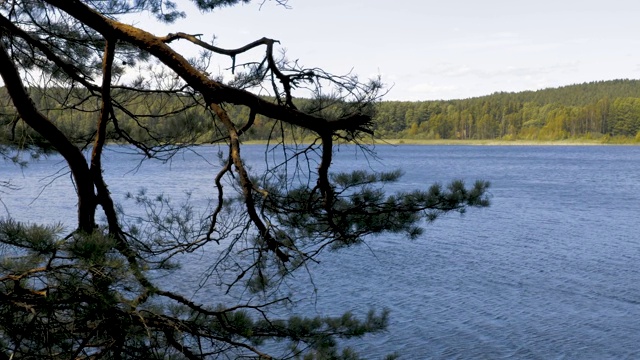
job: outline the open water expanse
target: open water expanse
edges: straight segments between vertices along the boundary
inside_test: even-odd
[[[367,245],[324,254],[313,275],[319,294],[301,293],[298,311],[307,315],[338,314],[350,309],[362,314],[371,308],[389,308],[392,316],[389,331],[352,343],[368,359],[396,351],[405,359],[505,359],[640,359],[640,147],[594,146],[376,146],[379,160],[368,158],[351,146],[342,146],[336,154],[333,171],[401,168],[406,174],[390,191],[420,187],[459,178],[472,182],[475,178],[491,181],[491,208],[469,210],[465,215],[450,214],[429,225],[423,237],[413,242],[394,235],[370,239]],[[126,153],[126,148],[113,146],[106,154],[105,176],[116,201],[123,201],[124,193],[145,186],[151,194],[163,193],[178,199],[191,190],[197,203],[208,197],[218,165],[215,146],[199,148],[202,158],[186,151],[168,164],[145,162],[138,168],[140,158]],[[21,189],[0,194],[0,217],[9,213],[17,219],[38,222],[68,222],[75,217],[75,194],[60,158],[52,157],[32,163],[23,171],[7,163],[0,163],[0,180],[9,180]],[[245,146],[244,155],[254,160],[257,169],[264,158],[264,146]],[[199,259],[188,264],[192,268],[206,261],[204,254]],[[199,280],[184,278],[183,286]],[[306,283],[309,277],[302,275],[300,281]],[[194,296],[207,299],[202,292]]]

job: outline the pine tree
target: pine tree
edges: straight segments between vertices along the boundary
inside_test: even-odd
[[[160,37],[117,20],[123,15],[148,12],[164,23],[185,16],[172,1],[158,0],[137,1],[11,0],[0,2],[0,73],[11,101],[12,123],[29,131],[18,133],[12,146],[54,149],[64,158],[70,170],[77,195],[77,216],[73,232],[65,233],[63,227],[27,224],[17,219],[0,220],[0,359],[81,359],[144,359],[261,358],[282,357],[311,359],[358,358],[349,350],[338,347],[338,340],[384,330],[389,315],[383,310],[359,319],[348,313],[338,317],[273,317],[272,309],[289,305],[290,299],[279,291],[279,283],[317,257],[320,252],[362,243],[368,235],[394,231],[415,239],[422,231],[421,222],[434,220],[440,213],[488,205],[485,181],[466,188],[462,182],[388,195],[380,185],[398,180],[399,172],[375,174],[360,172],[335,174],[330,171],[336,141],[352,141],[364,147],[363,140],[372,134],[372,114],[382,85],[378,79],[362,82],[353,75],[337,76],[276,56],[277,41],[265,38],[235,49],[223,49],[201,40],[198,35],[173,33]],[[133,201],[146,209],[148,216],[128,223],[125,210],[115,205],[103,174],[102,153],[109,142],[125,143],[151,159],[166,160],[204,134],[210,134],[208,141],[226,144],[211,192],[217,201],[203,220],[196,217],[189,203],[176,207],[163,197],[150,198],[144,193],[130,195]],[[205,247],[222,249],[212,255],[208,278],[228,292],[238,288],[257,294],[234,302],[223,296],[201,304],[157,279],[169,279],[177,273],[173,257]],[[273,121],[269,151],[275,147],[285,155],[281,163],[255,174],[245,165],[241,141],[260,117]],[[230,82],[210,78],[207,72],[212,54],[230,56],[235,76]],[[167,45],[176,41],[186,42],[205,52],[202,58],[190,61]],[[247,0],[194,0],[202,12],[238,4]],[[264,49],[263,57],[236,67],[236,60],[256,48]],[[293,90],[297,88],[311,88],[314,97],[304,102],[294,102]],[[95,126],[79,126],[79,114],[92,114]],[[147,69],[134,79],[118,76],[135,68]],[[275,354],[267,354],[262,346],[275,343],[282,345]],[[268,97],[256,96],[254,89],[272,89]],[[192,113],[207,121],[205,125],[194,123]],[[317,167],[311,161],[315,153],[319,159]],[[82,151],[90,149],[89,160]],[[242,110],[231,113],[232,105]]]

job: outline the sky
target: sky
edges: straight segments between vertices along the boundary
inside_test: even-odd
[[[143,15],[135,18],[134,24],[157,35],[178,31],[203,34],[202,40],[210,40],[215,36],[215,45],[227,48],[236,48],[264,36],[279,40],[289,59],[298,59],[307,67],[319,67],[336,74],[355,72],[363,78],[380,75],[389,91],[384,100],[406,100],[410,101],[471,98],[502,91],[515,92],[603,80],[640,78],[640,4],[638,0],[539,0],[535,1],[501,0],[367,0],[289,0],[290,10],[267,0],[261,7],[259,1],[202,14],[192,8],[189,0],[175,0],[188,17],[170,25],[156,23]],[[220,57],[220,70],[230,66],[230,59]],[[183,51],[187,53],[197,50],[186,46]]]

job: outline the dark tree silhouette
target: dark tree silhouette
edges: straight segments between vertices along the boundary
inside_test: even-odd
[[[325,248],[338,248],[362,242],[368,235],[394,231],[416,238],[421,232],[420,222],[432,220],[441,213],[488,205],[485,181],[466,188],[461,182],[387,196],[378,185],[398,179],[399,172],[332,174],[330,170],[336,141],[360,144],[371,135],[373,104],[380,98],[381,84],[378,79],[362,82],[354,75],[337,76],[290,61],[276,51],[277,40],[263,38],[236,49],[222,49],[202,40],[202,35],[179,33],[158,36],[120,21],[122,15],[144,12],[154,14],[159,21],[170,22],[184,16],[173,2],[164,0],[9,0],[0,2],[0,71],[13,113],[2,114],[10,130],[13,148],[58,152],[69,166],[77,196],[76,229],[66,235],[62,227],[31,225],[10,218],[0,221],[0,359],[42,358],[69,359],[130,358],[316,358],[356,358],[349,350],[339,350],[336,340],[383,330],[388,316],[384,311],[358,319],[349,314],[335,318],[273,318],[270,309],[288,304],[292,300],[278,291],[282,280],[311,261]],[[202,141],[202,133],[210,134],[206,141],[224,145],[220,168],[210,192],[216,201],[207,217],[196,219],[189,205],[174,207],[161,198],[150,199],[141,193],[132,197],[150,216],[139,219],[145,226],[127,221],[126,212],[115,205],[103,175],[102,152],[109,142],[125,143],[151,159],[166,160],[182,148]],[[154,280],[160,273],[167,280],[175,273],[175,256],[203,248],[212,253],[208,279],[228,292],[240,287],[259,294],[230,303],[227,296],[199,304],[191,300],[191,293],[181,293]],[[278,147],[284,155],[279,163],[270,163],[263,172],[253,175],[244,163],[241,138],[260,117],[274,121],[266,152]],[[212,54],[228,56],[232,80],[210,76]],[[204,51],[199,58],[187,59],[170,45],[183,40]],[[249,1],[239,0],[195,0],[202,12]],[[74,113],[95,117],[95,126],[84,128],[74,121]],[[264,48],[263,57],[246,61],[249,49]],[[274,342],[284,344],[277,351],[267,355],[262,346]],[[231,117],[230,105],[243,109],[244,116]],[[206,118],[207,124],[195,123],[193,113]],[[296,101],[297,92],[310,98],[305,102]],[[13,152],[3,147],[3,155],[12,156]],[[103,214],[107,223],[96,222]],[[319,158],[317,167],[310,159]]]

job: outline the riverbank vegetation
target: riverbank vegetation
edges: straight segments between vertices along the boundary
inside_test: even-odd
[[[618,143],[634,143],[640,141],[640,80],[614,80],[587,83],[543,90],[514,93],[497,93],[482,97],[461,100],[412,102],[382,102],[377,109],[376,120],[378,137],[385,138],[423,140],[491,140],[535,142]]]
[[[516,93],[497,93],[482,97],[459,100],[407,102],[401,101],[384,101],[376,103],[372,129],[376,140],[381,143],[408,144],[631,144],[640,143],[640,80],[613,80],[587,83],[556,88]],[[114,95],[127,100],[128,105],[126,114],[117,109],[121,118],[119,126],[138,142],[154,141],[160,143],[168,138],[185,143],[209,143],[221,141],[226,135],[211,120],[207,114],[180,97],[159,93],[134,93],[120,88]],[[81,90],[75,91],[78,107],[87,111],[60,107],[59,100],[68,93],[63,89],[49,88],[45,89],[31,88],[33,98],[54,122],[67,134],[78,142],[88,141],[95,131],[94,110],[96,106],[82,101],[87,97]],[[242,136],[245,141],[262,141],[283,136],[292,139],[313,140],[313,134],[301,128],[287,126],[257,114],[252,127]],[[22,137],[16,135],[29,130],[14,124],[14,111],[8,100],[6,89],[0,88],[2,123],[0,130],[0,143],[15,142]],[[233,119],[248,119],[250,110],[242,106],[226,106]],[[299,99],[294,102],[301,108],[324,108],[321,100]],[[336,103],[327,101],[326,110],[337,109]],[[38,135],[30,133],[31,140],[38,142]]]

